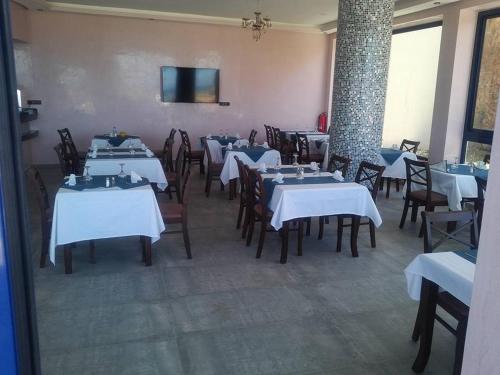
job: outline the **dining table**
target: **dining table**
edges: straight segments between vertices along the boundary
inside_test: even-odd
[[[168,184],[164,169],[161,164],[160,160],[150,151],[146,148],[105,148],[103,149],[97,148],[95,152],[88,152],[85,164],[85,170],[88,166],[88,171],[90,175],[116,175],[120,173],[122,166],[124,173],[129,174],[133,171],[143,177],[147,178],[151,183],[155,183],[160,190],[165,190]]]
[[[357,235],[361,217],[369,217],[378,228],[382,223],[382,219],[374,201],[367,187],[354,182],[337,180],[332,173],[312,170],[310,166],[303,166],[304,170],[303,179],[297,178],[296,166],[281,166],[278,170],[270,168],[265,172],[260,172],[263,179],[264,188],[268,197],[268,207],[272,212],[270,223],[274,229],[283,231],[280,263],[287,263],[289,224],[295,220],[306,218],[336,215],[354,215],[351,242],[351,251],[354,257],[358,256],[357,243]],[[272,181],[278,173],[283,174],[283,182]]]
[[[212,162],[217,163],[224,163],[224,154],[225,150],[230,143],[236,147],[245,146],[249,146],[249,141],[235,136],[208,136],[200,138],[203,146],[206,143],[209,149],[212,158]],[[208,165],[208,158],[205,152],[204,163],[205,167],[209,166]]]
[[[475,177],[488,180],[488,170],[475,167],[463,164],[449,164],[445,163],[439,163],[439,167],[435,166],[431,166],[430,170],[432,179],[432,190],[447,196],[449,209],[452,210],[462,210],[462,203],[464,199],[474,199],[478,197],[477,183]]]
[[[118,135],[114,136],[107,134],[103,135],[98,135],[94,136],[91,142],[91,148],[97,147],[100,148],[112,147],[117,148],[130,148],[128,147],[140,148],[142,144],[142,141],[140,137],[131,135]]]
[[[378,158],[378,164],[385,167],[382,177],[386,178],[401,179],[406,180],[406,164],[404,160],[406,158],[413,160],[417,160],[417,156],[414,152],[405,151],[395,148],[386,148],[382,147],[377,154]]]
[[[404,271],[407,283],[408,296],[415,301],[420,301],[419,313],[420,317],[420,338],[419,351],[412,368],[416,373],[424,370],[430,356],[435,316],[438,294],[443,291],[447,292],[467,306],[471,304],[473,285],[478,251],[473,249],[438,252],[420,254],[408,265]]]
[[[64,260],[66,273],[72,273],[71,258],[71,245],[77,242],[100,239],[133,236],[141,236],[145,265],[151,265],[151,243],[156,242],[165,228],[161,213],[154,193],[148,180],[133,181],[130,176],[120,177],[114,175],[108,176],[76,177],[74,186],[69,184],[69,179],[65,180],[59,188],[56,194],[53,212],[49,256],[51,261],[55,266],[56,258],[56,248],[64,245]],[[108,188],[105,180],[111,181]]]

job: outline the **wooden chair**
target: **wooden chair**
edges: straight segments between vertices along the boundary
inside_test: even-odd
[[[322,163],[323,159],[324,159],[324,155],[318,154],[310,154],[309,142],[307,136],[303,134],[296,133],[296,138],[298,143],[299,149],[299,163],[304,164],[302,163],[307,163],[313,162]]]
[[[86,159],[86,152],[78,152],[75,144],[70,131],[67,127],[62,129],[58,129],[57,131],[59,134],[61,140],[61,144],[64,145],[68,142],[72,143],[74,150],[74,151],[80,160],[83,161]]]
[[[347,173],[349,167],[352,161],[351,159],[334,154],[331,154],[329,160],[328,164],[327,171],[332,173],[338,170],[339,171],[341,172],[343,177],[345,177]]]
[[[253,129],[252,129],[249,136],[249,142],[250,146],[253,146],[255,143],[255,139],[257,132],[257,130]]]
[[[182,143],[185,147],[183,158],[183,162],[182,173],[184,175],[186,167],[186,162],[190,167],[194,163],[198,163],[200,166],[200,174],[204,174],[204,166],[203,162],[204,156],[204,150],[192,150],[190,140],[187,132],[183,130],[179,129],[180,134]]]
[[[181,197],[181,203],[163,202],[159,202],[159,207],[163,220],[166,225],[178,224],[182,224],[182,230],[170,231],[163,232],[162,234],[167,234],[182,233],[187,256],[188,260],[192,258],[188,228],[188,211],[189,195],[191,183],[191,172],[188,167],[182,186]]]
[[[371,247],[376,248],[375,225],[371,219],[365,222],[361,222],[360,217],[356,215],[337,215],[337,242],[336,251],[341,252],[342,242],[343,228],[347,227],[351,228],[351,250],[353,257],[358,257],[357,246],[357,238],[358,230],[360,225],[369,225]],[[385,167],[362,161],[360,164],[355,177],[355,182],[364,186],[370,191],[373,201],[376,202],[376,200],[380,185],[380,181]],[[324,217],[320,217],[320,226],[318,238],[321,239],[323,235]],[[351,219],[350,223],[344,225],[344,219]]]
[[[242,238],[245,238],[247,230],[248,224],[248,192],[249,176],[246,168],[244,163],[236,156],[234,156],[238,167],[240,182],[241,191],[240,194],[240,202],[236,228],[240,229],[243,220],[243,225]]]
[[[484,206],[485,197],[484,194],[486,190],[487,186],[487,180],[485,180],[481,178],[476,176],[475,178],[477,186],[478,192],[478,197],[475,201],[475,210],[477,214],[478,229],[479,233],[481,231],[482,221]]]
[[[220,181],[221,188],[222,192],[224,189],[224,185],[220,180],[220,176],[224,165],[224,163],[217,163],[213,162],[211,154],[210,149],[207,142],[204,143],[205,152],[207,156],[208,164],[207,162],[206,178],[205,191],[207,199],[210,194],[212,182],[214,180]]]
[[[264,124],[266,136],[266,140],[270,148],[275,148],[275,143],[274,134],[271,126],[265,125]]]
[[[483,162],[486,164],[490,164],[490,154],[485,154],[484,159],[483,157]]]
[[[66,176],[70,174],[70,167],[64,157],[63,150],[61,143],[58,143],[54,148],[55,151],[58,157],[59,165],[63,176]]]
[[[67,166],[67,171],[76,175],[81,175],[83,171],[83,162],[79,156],[74,144],[71,140],[66,140],[64,144],[62,144],[63,157]]]
[[[405,139],[404,138],[400,146],[400,150],[404,152],[411,152],[416,154],[420,143],[419,141],[413,141]],[[390,187],[392,180],[392,178],[388,177],[384,177],[381,184],[383,187],[383,180],[387,180],[386,193],[386,198],[389,198],[390,194]],[[399,179],[395,179],[396,187],[396,191],[399,192],[400,190],[400,186],[401,180]],[[417,155],[417,160],[422,160],[425,158],[419,158]]]
[[[172,149],[175,142],[175,137],[176,129],[172,128],[169,135],[165,140],[164,145],[162,151],[154,151],[155,156],[159,158],[162,162],[162,164],[163,164],[167,147],[171,146],[169,147]],[[167,169],[171,171],[174,169],[173,166],[173,161],[168,165]],[[170,160],[172,160],[172,151],[170,154]]]
[[[182,169],[183,155],[184,155],[185,147],[182,143],[178,150],[175,162],[174,168],[165,172],[168,184],[166,191],[169,195],[169,198],[172,199],[172,193],[175,192],[176,194],[177,202],[180,203],[181,199],[180,195],[181,193]],[[168,140],[169,146],[167,146],[171,148],[171,140]],[[168,151],[168,152],[172,153],[172,150]]]
[[[280,152],[282,163],[288,164],[290,161],[291,152],[290,145],[289,141],[284,137],[284,134],[282,134],[280,128],[271,127],[274,135],[274,149]]]
[[[424,229],[424,253],[430,253],[448,240],[453,240],[463,245],[468,249],[477,249],[478,241],[478,228],[475,214],[471,211],[456,211],[452,212],[421,212]],[[453,374],[457,375],[460,374],[462,363],[468,319],[469,311],[469,307],[444,290],[437,293],[436,304],[446,311],[450,315],[458,321],[457,328],[453,327],[435,312],[432,318],[436,320],[440,323],[449,331],[456,336],[455,358]],[[421,300],[412,336],[413,341],[418,341],[422,332],[422,322],[424,311],[422,306],[425,301]],[[464,229],[470,229],[470,242],[466,242],[463,238],[457,235]],[[445,224],[449,228],[451,224],[460,226],[451,233],[450,233],[436,226]],[[441,238],[437,241],[433,243],[432,234],[433,230],[441,234]]]
[[[406,165],[406,186],[407,186],[403,211],[399,227],[401,230],[404,226],[409,207],[412,206],[411,219],[412,222],[416,222],[419,207],[424,207],[426,212],[427,211],[433,212],[436,206],[448,206],[448,201],[445,195],[432,191],[432,182],[430,170],[428,162],[408,159],[409,158],[404,158]],[[419,236],[422,236],[423,232],[423,227],[422,225]],[[420,189],[414,190],[412,185],[420,187]]]
[[[44,268],[46,264],[46,260],[49,248],[52,223],[53,212],[50,205],[46,186],[38,170],[34,167],[31,167],[26,170],[26,177],[29,181],[29,185],[35,188],[36,197],[40,212],[41,224],[41,230],[42,238],[41,245],[40,262],[39,264],[40,268]],[[65,273],[71,273],[71,255],[68,259],[68,253],[65,249],[64,255]],[[94,240],[89,241],[90,247],[89,257],[91,263],[95,263],[95,249]]]

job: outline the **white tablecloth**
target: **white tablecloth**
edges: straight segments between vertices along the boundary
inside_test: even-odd
[[[86,161],[85,166],[90,166],[89,175],[111,175],[120,173],[120,163],[124,163],[124,170],[128,175],[133,170],[142,177],[146,177],[151,183],[156,183],[159,189],[164,190],[168,185],[166,177],[163,168],[159,159],[155,157],[147,158],[119,158],[118,153],[114,159],[96,159],[88,158]]]
[[[212,162],[217,163],[223,163],[224,159],[222,149],[223,151],[223,146],[216,140],[210,139],[206,140],[212,158]],[[249,146],[249,141],[245,139],[240,139],[235,142],[234,145],[239,147],[242,146]],[[206,168],[208,164],[208,158],[205,152],[204,160],[204,164]]]
[[[270,223],[277,231],[281,228],[284,221],[290,220],[302,217],[311,217],[344,214],[351,214],[369,217],[377,227],[382,224],[382,220],[375,204],[367,188],[356,183],[318,184],[304,184],[297,185],[277,185],[274,189],[273,194],[269,203],[269,207],[274,213]]]
[[[257,167],[262,163],[270,166],[272,165],[276,165],[277,160],[281,157],[280,153],[276,150],[270,149],[265,152],[257,162],[253,161],[248,155],[243,152],[239,151],[226,151],[223,169],[220,178],[224,185],[228,184],[230,180],[234,179],[239,178],[239,173],[236,161],[233,156],[236,156],[246,165]]]
[[[420,294],[422,281],[422,277],[433,282],[444,290],[448,292],[468,306],[470,305],[471,300],[475,268],[475,264],[452,252],[440,252],[438,253],[422,254],[417,256],[407,267],[404,272],[406,277],[409,296],[416,301],[420,300]]]
[[[295,136],[297,132],[300,134],[303,134],[307,136],[307,138],[310,142],[313,141],[323,141],[328,142],[329,140],[329,134],[320,132],[319,131],[284,131],[287,139],[292,140],[292,136]]]
[[[131,146],[135,148],[140,148],[142,143],[141,139],[139,138],[130,138],[126,140],[120,145],[118,146],[113,146],[113,148],[127,148]],[[106,148],[108,145],[108,141],[105,139],[101,139],[93,138],[91,142],[91,148],[93,148],[97,145],[97,148]]]
[[[104,189],[104,188],[79,191],[61,188],[56,195],[54,207],[52,228],[49,253],[51,262],[55,264],[55,254],[56,246],[87,240],[141,235],[151,237],[153,243],[157,241],[165,228],[155,195],[150,185],[127,189],[114,188]]]
[[[417,160],[417,154],[410,152],[404,152],[393,164],[389,164],[382,156],[381,154],[378,154],[378,164],[386,167],[382,176],[387,177],[401,179],[406,179],[406,165],[404,159],[405,157],[412,160]]]
[[[475,176],[448,173],[443,171],[436,170],[431,168],[432,184],[432,190],[439,193],[446,195],[448,199],[448,205],[451,210],[461,210],[462,208],[460,203],[463,198],[478,198],[477,184],[474,177]]]

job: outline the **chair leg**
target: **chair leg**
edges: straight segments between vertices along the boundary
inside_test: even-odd
[[[468,323],[467,319],[459,320],[457,328],[455,356],[454,364],[453,375],[459,375],[461,372],[463,358],[465,343],[467,327],[467,323]]]
[[[47,226],[42,228],[42,241],[40,259],[40,268],[44,268],[46,265],[46,260],[48,253],[50,242],[50,230],[49,226]]]
[[[208,198],[210,194],[211,189],[212,179],[210,171],[207,171],[206,176],[206,188],[205,186],[206,197]]]
[[[389,198],[390,192],[391,178],[389,177],[385,178],[387,179],[387,185],[386,183],[387,188],[386,193],[386,198]]]
[[[146,236],[143,237],[144,245],[144,256],[145,266],[150,267],[148,266],[152,266],[152,255],[151,242],[151,238]]]
[[[304,233],[304,220],[300,219],[299,221],[298,230],[298,237],[297,252],[298,256],[302,256],[303,254],[302,248]]]
[[[418,205],[416,202],[413,202],[411,214],[411,222],[415,222],[417,221],[418,211],[419,206]]]
[[[65,274],[72,274],[72,249],[71,244],[67,244],[65,245],[64,246],[64,262]]]
[[[182,224],[182,228],[184,244],[186,249],[187,258],[192,260],[192,258],[189,235],[188,230],[188,225],[187,214],[183,216]]]
[[[282,234],[282,243],[280,261],[281,264],[287,264],[288,246],[289,225],[289,222],[287,221],[283,223]]]
[[[242,201],[240,201],[239,212],[238,211],[237,224],[236,229],[240,229],[241,227],[242,220],[244,211],[244,205]]]
[[[353,216],[351,220],[352,220],[351,229],[351,252],[353,257],[358,257],[357,242],[358,235],[360,223],[360,217],[358,216]]]
[[[305,219],[306,221],[306,236],[310,236],[311,226],[311,219],[310,217]]]
[[[167,186],[167,192],[169,196],[170,201],[171,200],[173,199],[172,195],[171,186],[169,186],[171,185]]]
[[[258,247],[256,255],[256,258],[260,258],[261,256],[264,244],[265,236],[266,235],[267,223],[266,219],[263,216],[261,223],[261,229],[259,237]]]
[[[408,196],[405,200],[404,206],[400,223],[399,227],[401,230],[404,226],[408,211],[410,200],[409,202]]]
[[[337,239],[336,252],[341,252],[342,243],[343,227],[343,218],[342,216],[338,216],[337,219]]]
[[[186,174],[185,173],[186,166],[187,160],[187,156],[188,155],[184,154],[183,159],[182,171],[182,175]]]
[[[255,223],[255,214],[253,213],[251,213],[249,219],[248,229],[246,242],[246,246],[250,246],[252,239]]]
[[[400,190],[400,179],[396,179],[396,191],[399,192]]]
[[[324,231],[324,224],[325,218],[324,216],[320,216],[319,219],[319,225],[318,238],[320,241],[323,237]]]
[[[248,207],[245,208],[245,213],[244,217],[242,233],[242,239],[246,238],[248,228],[249,224],[250,212],[250,208]]]
[[[376,243],[375,230],[375,226],[372,220],[369,221],[370,238],[371,244],[371,248],[376,248]]]

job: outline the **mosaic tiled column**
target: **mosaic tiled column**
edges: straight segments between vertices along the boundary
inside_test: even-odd
[[[364,1],[340,0],[339,6],[334,76],[332,109],[333,113],[330,130],[330,143],[329,152],[351,158],[353,162],[348,172],[348,178],[353,179],[359,165],[362,160],[377,162],[377,153],[381,145],[391,41],[394,0],[376,0]]]

